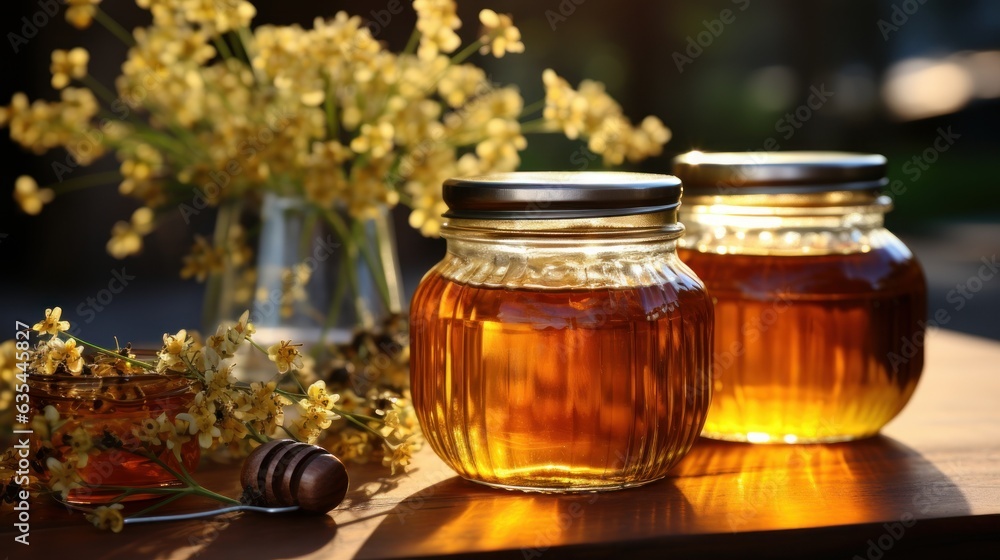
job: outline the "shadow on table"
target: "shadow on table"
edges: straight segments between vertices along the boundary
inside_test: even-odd
[[[881,436],[851,443],[801,446],[754,445],[700,440],[667,479],[640,488],[607,493],[576,495],[523,494],[486,488],[455,477],[430,486],[404,499],[387,515],[359,552],[359,557],[434,555],[479,551],[515,551],[523,558],[549,557],[554,548],[573,556],[601,556],[600,544],[611,545],[616,553],[663,553],[667,550],[723,554],[748,552],[793,557],[810,548],[814,554],[846,553],[866,557],[868,539],[899,549],[919,547],[922,539],[907,535],[940,532],[922,519],[964,516],[971,512],[965,497],[951,479],[919,453],[890,438]],[[886,523],[905,531],[886,536]]]
[[[106,550],[101,559],[165,558],[186,557],[217,558],[237,558],[246,560],[296,558],[314,553],[328,544],[336,536],[337,526],[332,517],[298,513],[284,514],[264,514],[243,513],[204,520],[200,522],[164,523],[130,526],[125,529],[131,538],[126,542],[116,542],[113,535],[96,531],[92,532],[105,539],[102,546],[95,550]],[[60,550],[64,556],[68,549],[64,548]]]

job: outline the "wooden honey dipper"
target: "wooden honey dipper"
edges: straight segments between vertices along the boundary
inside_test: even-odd
[[[342,502],[348,489],[349,479],[345,466],[337,457],[321,447],[291,440],[272,440],[254,450],[244,462],[240,476],[243,489],[263,498],[264,506],[241,505],[188,514],[126,518],[126,524],[192,519],[212,516],[235,511],[253,511],[269,513],[280,513],[300,510],[324,515]]]
[[[263,496],[266,504],[281,507],[297,506],[305,511],[325,514],[342,502],[348,489],[349,479],[345,466],[338,458],[321,447],[286,439],[272,441],[259,447],[248,456],[242,468],[241,481],[244,489],[251,489]]]

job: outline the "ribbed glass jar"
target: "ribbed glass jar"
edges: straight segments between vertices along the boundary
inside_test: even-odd
[[[448,240],[448,254],[423,280],[411,303],[412,395],[424,433],[436,453],[464,478],[509,489],[556,492],[604,490],[633,486],[659,479],[687,452],[701,430],[709,405],[712,308],[701,281],[676,257],[675,244],[683,229],[675,220],[680,185],[674,177],[625,174],[508,174],[446,182],[445,199],[451,209],[441,233]]]
[[[880,156],[837,153],[793,152],[765,154],[684,154],[675,161],[675,172],[684,179],[687,195],[681,218],[687,229],[680,254],[705,281],[715,303],[714,399],[703,434],[711,438],[762,443],[836,442],[872,436],[901,411],[913,393],[922,370],[927,287],[920,266],[904,244],[882,226],[885,213],[891,209],[891,201],[877,193],[884,184],[885,159]]]

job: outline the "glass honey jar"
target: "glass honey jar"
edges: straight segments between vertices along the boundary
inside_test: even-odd
[[[424,277],[411,303],[411,367],[413,400],[424,434],[436,453],[464,478],[495,487],[544,492],[593,491],[629,487],[660,479],[688,450],[702,429],[710,398],[710,366],[713,314],[704,285],[676,255],[675,246],[684,229],[675,219],[682,187],[673,176],[618,173],[503,173],[501,174],[450,180],[444,184],[444,199],[450,209],[441,231],[448,244],[447,256]]]
[[[680,218],[688,229],[679,249],[682,257],[705,281],[715,304],[714,397],[703,435],[710,438],[761,443],[837,442],[872,436],[901,411],[913,393],[923,367],[923,340],[926,311],[926,287],[922,269],[906,246],[882,226],[885,213],[891,210],[891,199],[879,194],[885,183],[886,160],[883,156],[832,152],[712,153],[691,152],[675,158],[674,170],[686,187],[685,206]]]

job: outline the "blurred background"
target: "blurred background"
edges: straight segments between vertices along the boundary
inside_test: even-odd
[[[1000,252],[1000,1],[781,1],[743,0],[685,1],[539,0],[461,1],[462,38],[475,36],[478,10],[488,7],[511,14],[522,32],[526,53],[478,60],[496,82],[519,84],[527,104],[544,97],[540,73],[550,67],[576,85],[583,77],[603,81],[634,122],[649,114],[658,115],[674,134],[664,154],[635,168],[640,171],[669,172],[671,157],[686,150],[757,150],[774,141],[783,149],[830,149],[882,153],[890,160],[890,179],[902,182],[887,226],[906,241],[924,264],[930,286],[929,313],[945,308],[952,319],[945,327],[1000,340],[1000,278],[968,285],[971,298],[959,309],[955,293]],[[105,247],[113,223],[128,217],[137,204],[118,195],[116,183],[60,196],[36,218],[22,214],[10,196],[16,176],[30,174],[43,186],[57,181],[52,163],[66,161],[64,151],[32,157],[12,144],[5,129],[0,135],[0,223],[0,314],[6,323],[39,320],[45,307],[59,305],[87,339],[109,342],[114,334],[137,343],[157,343],[162,333],[199,325],[202,285],[178,278],[178,270],[194,234],[211,231],[210,215],[186,225],[180,215],[146,239],[143,254],[119,262],[106,254]],[[10,33],[22,34],[23,20],[39,11],[38,0],[5,0],[0,27],[8,42],[0,47],[0,104],[6,105],[15,91],[51,100],[57,97],[49,84],[49,59],[52,49],[85,46],[91,53],[90,73],[110,87],[124,57],[124,46],[98,25],[81,33],[57,16],[26,43],[12,44]],[[257,23],[311,25],[312,19],[344,10],[376,21],[392,0],[323,1],[257,2]],[[405,208],[395,214],[407,296],[445,250],[442,240],[424,239],[407,225]],[[522,169],[599,169],[600,160],[583,157],[579,144],[554,136],[531,136]],[[404,46],[416,19],[405,0],[403,12],[379,27],[378,37],[397,51]],[[146,23],[134,0],[104,0],[102,7],[128,29]],[[117,162],[109,156],[82,173],[116,170]],[[109,293],[109,282],[128,283],[118,294]]]

